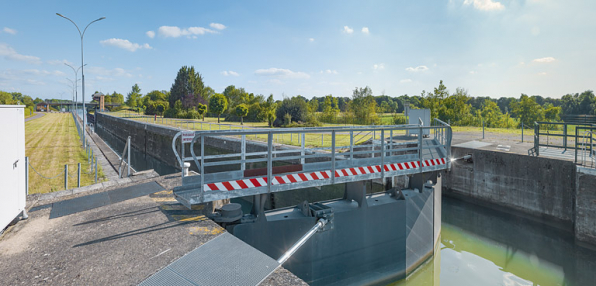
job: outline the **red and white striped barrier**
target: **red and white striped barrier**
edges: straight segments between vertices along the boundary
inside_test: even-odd
[[[262,177],[258,178],[236,180],[218,183],[205,184],[204,191],[228,191],[267,186],[267,177]],[[329,179],[331,175],[331,171],[325,171],[304,173],[290,174],[272,177],[272,185],[276,185],[325,179]],[[352,168],[340,169],[335,171],[335,178],[376,173],[381,173],[381,168],[380,164],[375,166],[358,167]],[[385,172],[401,170],[415,169],[420,167],[420,161],[412,161],[410,162],[388,164],[384,165]],[[447,162],[445,158],[440,158],[438,159],[423,160],[421,163],[422,167],[426,167],[439,165],[443,165]]]

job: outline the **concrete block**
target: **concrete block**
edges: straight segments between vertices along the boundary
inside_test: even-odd
[[[575,222],[575,235],[578,240],[596,246],[596,170],[578,167],[576,178],[577,182],[576,199],[575,203],[576,207]]]

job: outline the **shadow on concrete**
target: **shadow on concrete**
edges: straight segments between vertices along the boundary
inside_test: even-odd
[[[147,227],[125,232],[118,234],[98,239],[75,245],[72,247],[74,248],[91,245],[98,243],[115,240],[128,237],[149,233],[162,230],[173,228],[184,225],[193,223],[191,222],[165,222],[153,226]]]

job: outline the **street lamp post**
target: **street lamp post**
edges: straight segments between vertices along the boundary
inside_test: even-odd
[[[84,71],[83,42],[83,38],[85,33],[87,29],[92,23],[105,19],[105,17],[102,17],[93,21],[88,24],[82,32],[80,30],[76,23],[67,17],[64,16],[59,13],[55,13],[59,16],[68,20],[75,25],[80,35],[81,41],[81,62],[82,84],[82,91],[83,113],[83,121],[84,125],[82,126],[86,126],[86,122],[85,105],[85,88]],[[83,132],[83,144],[86,148],[85,132]]]
[[[72,95],[74,96],[73,99],[74,109],[76,113],[76,107],[77,107],[76,103],[78,99],[78,71],[84,66],[86,66],[86,64],[85,64],[77,69],[76,69],[67,63],[64,63],[64,64],[72,69],[75,74],[75,93]]]

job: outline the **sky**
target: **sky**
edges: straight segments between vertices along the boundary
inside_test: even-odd
[[[230,84],[255,94],[273,95],[277,99],[298,95],[308,97],[329,95],[350,97],[356,87],[370,86],[375,95],[420,95],[423,90],[432,91],[442,79],[451,93],[459,86],[473,96],[519,97],[521,93],[559,98],[565,94],[593,90],[596,77],[596,0],[526,0],[310,1],[5,1],[0,2],[0,90],[21,93],[40,98],[72,99],[75,72],[63,63],[71,64],[75,69],[81,66],[81,39],[74,24],[55,14],[60,13],[74,21],[82,31],[88,23],[101,17],[106,18],[90,25],[84,35],[84,66],[86,100],[94,91],[128,93],[136,82],[143,94],[155,90],[169,90],[181,66],[194,66],[201,74],[206,85],[221,93]],[[79,99],[82,91],[78,82]]]

